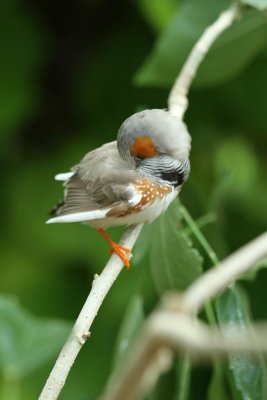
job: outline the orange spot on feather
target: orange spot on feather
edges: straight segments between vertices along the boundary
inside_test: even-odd
[[[131,151],[132,155],[133,155],[140,158],[144,158],[156,156],[158,154],[159,154],[152,140],[149,136],[141,136],[136,139],[134,143],[131,147]]]
[[[169,185],[165,186],[166,185],[160,185],[150,182],[148,179],[144,178],[142,179],[138,179],[135,184],[135,187],[138,193],[142,194],[142,197],[138,204],[134,206],[126,211],[121,213],[118,217],[122,217],[141,211],[143,207],[149,204],[152,205],[156,199],[161,199],[169,193],[171,193],[172,189]]]

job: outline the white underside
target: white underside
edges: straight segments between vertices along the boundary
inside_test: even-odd
[[[92,211],[69,214],[52,218],[47,221],[48,224],[53,223],[85,222],[92,226],[96,227],[107,228],[111,226],[127,225],[131,225],[141,223],[150,223],[168,208],[169,204],[174,200],[178,193],[179,192],[173,188],[171,192],[166,194],[163,198],[159,198],[155,200],[152,204],[148,204],[143,207],[142,210],[122,217],[110,217],[106,216],[113,207],[107,208],[104,210],[96,210]],[[130,202],[133,207],[140,202],[141,198],[141,194],[135,193],[130,201]]]
[[[103,219],[95,219],[87,222],[88,224],[94,227],[100,227],[104,229],[112,226],[127,225],[132,225],[140,223],[150,223],[153,221],[167,209],[171,202],[175,199],[178,194],[178,190],[174,190],[163,197],[165,198],[156,199],[152,205],[147,204],[142,210],[124,217],[117,218],[115,217],[107,217]]]
[[[106,216],[112,207],[104,209],[70,214],[60,216],[49,219],[46,223],[60,223],[83,222],[87,223],[92,226],[95,227],[107,228],[112,226],[127,225],[131,225],[141,223],[149,223],[156,219],[161,214],[165,211],[178,194],[178,190],[172,188],[171,192],[166,194],[163,198],[157,198],[152,204],[148,204],[143,207],[142,210],[122,217],[108,217]],[[55,179],[59,181],[66,181],[73,176],[74,172],[70,172],[66,173],[56,174]],[[128,201],[133,207],[139,203],[142,197],[140,193],[133,192],[133,197]]]

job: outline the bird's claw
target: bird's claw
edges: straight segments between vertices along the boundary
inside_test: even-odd
[[[129,257],[133,256],[132,255],[131,249],[129,248],[113,242],[111,245],[110,254],[111,255],[115,252],[122,260],[127,268],[129,269],[130,267]],[[128,253],[129,255],[128,257],[125,253]]]

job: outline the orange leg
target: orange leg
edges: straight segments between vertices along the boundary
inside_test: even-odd
[[[102,228],[97,228],[98,231],[104,238],[109,244],[111,247],[110,254],[114,254],[112,253],[114,252],[121,258],[125,265],[128,269],[130,268],[130,264],[128,256],[124,253],[129,253],[130,256],[132,254],[130,249],[129,248],[118,244],[114,242]]]

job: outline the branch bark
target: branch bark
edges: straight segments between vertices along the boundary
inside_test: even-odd
[[[168,100],[168,106],[171,114],[182,120],[185,112],[188,106],[188,92],[194,78],[201,63],[212,45],[221,34],[225,30],[233,23],[237,16],[239,8],[237,4],[233,4],[229,9],[221,13],[221,14],[217,20],[205,30],[203,34],[194,46],[185,63],[171,90]]]
[[[64,385],[69,372],[79,352],[89,336],[90,336],[90,328],[104,299],[121,271],[124,267],[122,260],[115,254],[113,254],[102,272],[99,276],[96,275],[92,284],[92,288],[72,330],[70,335],[62,349],[39,397],[39,400],[48,400],[57,399]],[[125,232],[120,242],[121,245],[131,248],[133,247],[138,237],[143,225],[139,224],[128,228]]]
[[[184,294],[180,306],[185,312],[198,312],[203,306],[206,303],[216,295],[222,291],[241,275],[247,272],[259,261],[267,255],[267,232],[266,232],[231,255],[222,262],[218,264],[216,268],[211,269],[200,278],[195,281]]]

